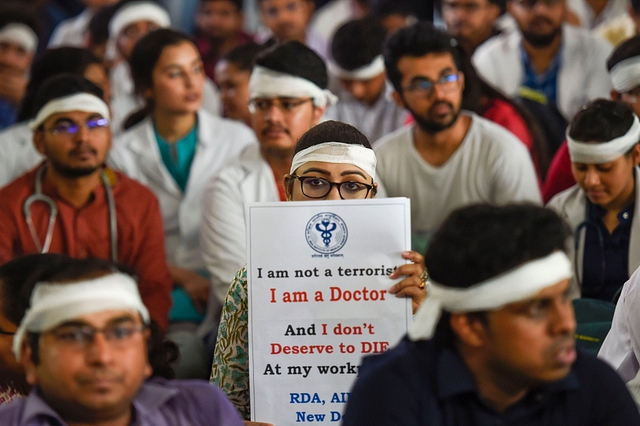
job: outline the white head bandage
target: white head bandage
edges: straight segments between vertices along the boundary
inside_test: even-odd
[[[110,39],[114,39],[128,26],[139,21],[148,21],[156,23],[160,28],[168,28],[171,24],[170,17],[166,11],[161,7],[151,2],[136,2],[126,5],[117,11],[109,23],[109,35]]]
[[[140,297],[135,280],[129,276],[121,273],[114,273],[97,278],[76,283],[55,284],[45,283],[38,283],[32,293],[30,307],[27,311],[14,337],[12,350],[19,361],[21,344],[27,332],[33,332],[38,333],[50,330],[66,322],[83,315],[109,310],[130,310],[140,313],[145,324],[149,322],[149,314]]]
[[[371,63],[357,69],[350,71],[343,69],[336,63],[332,61],[328,62],[329,71],[334,75],[339,78],[350,80],[364,81],[369,80],[385,72],[384,59],[382,55],[378,55]]]
[[[376,162],[376,156],[373,150],[360,145],[349,144],[338,142],[325,142],[302,150],[295,154],[289,174],[293,174],[297,168],[306,163],[314,161],[319,162],[346,164],[351,164],[361,169],[373,178],[375,176]]]
[[[640,142],[640,122],[637,116],[634,115],[633,123],[625,135],[619,137],[607,142],[595,143],[586,143],[574,140],[569,135],[568,129],[566,136],[571,161],[575,163],[594,164],[600,164],[612,161],[628,152],[633,146]]]
[[[572,276],[571,263],[566,254],[561,251],[556,251],[545,257],[528,262],[498,276],[464,289],[448,287],[429,281],[428,286],[428,295],[416,314],[414,322],[410,328],[408,334],[412,341],[431,338],[443,310],[453,313],[482,311],[499,309],[509,304],[524,300],[533,296],[543,289],[559,282]]]
[[[32,54],[36,52],[38,41],[38,37],[34,31],[27,25],[19,23],[9,23],[0,29],[0,42],[8,42],[20,45],[27,52]]]
[[[61,98],[54,99],[46,103],[38,112],[35,118],[29,124],[30,129],[33,131],[39,127],[48,117],[56,113],[75,111],[82,111],[96,113],[109,120],[110,116],[109,108],[105,102],[97,96],[87,93],[77,93],[72,95]]]
[[[640,56],[636,56],[624,60],[615,65],[609,72],[613,87],[617,92],[622,93],[629,91],[640,85]]]
[[[289,74],[276,71],[257,65],[252,69],[249,85],[250,99],[261,98],[270,98],[283,97],[300,98],[309,97],[313,99],[313,104],[318,107],[325,107],[328,103],[333,104],[337,101],[337,97],[327,89],[323,89],[307,79]]]

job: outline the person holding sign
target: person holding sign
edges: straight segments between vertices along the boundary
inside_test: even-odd
[[[399,345],[383,354],[365,359],[347,404],[343,425],[472,425],[476,426],[504,424],[559,426],[620,425],[640,425],[640,415],[623,382],[612,369],[592,355],[576,350],[574,339],[576,324],[569,292],[572,275],[571,262],[564,251],[569,228],[553,211],[531,205],[490,206],[485,204],[467,207],[453,212],[435,234],[425,256],[429,274],[429,296],[421,306],[406,339]]]
[[[376,163],[376,157],[367,138],[357,129],[347,124],[328,120],[310,129],[298,140],[289,174],[284,176],[284,185],[287,200],[292,201],[355,199],[374,198],[378,185],[374,180]],[[212,368],[211,381],[221,387],[245,419],[250,420],[249,389],[247,277],[246,265],[237,272],[231,285],[224,304]],[[403,257],[414,262],[397,268],[390,278],[406,277],[388,291],[399,297],[412,297],[414,312],[426,296],[425,286],[420,277],[424,269],[424,259],[419,253],[405,252]]]

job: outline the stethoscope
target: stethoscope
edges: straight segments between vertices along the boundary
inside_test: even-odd
[[[601,292],[605,285],[605,270],[606,266],[605,259],[604,237],[601,230],[598,225],[598,224],[590,220],[585,220],[576,227],[574,235],[574,268],[576,280],[584,296],[586,291],[588,295],[592,294],[594,295]],[[580,241],[580,235],[581,231],[585,230],[585,240],[586,238],[586,228],[591,227],[596,233],[600,250],[601,266],[600,286],[584,290],[581,274],[578,263],[578,256]]]
[[[53,236],[58,210],[56,203],[52,198],[42,193],[42,180],[45,167],[41,166],[36,173],[35,182],[35,193],[29,196],[25,201],[23,205],[23,210],[28,227],[37,249],[42,253],[46,253],[49,251]],[[117,220],[115,204],[112,188],[106,173],[102,170],[101,175],[101,179],[104,186],[108,204],[111,247],[111,257],[113,262],[118,262],[117,247]],[[32,219],[31,210],[31,205],[35,202],[43,202],[47,204],[50,210],[46,236],[43,245],[38,236]]]

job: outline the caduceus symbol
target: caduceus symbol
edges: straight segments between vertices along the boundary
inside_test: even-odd
[[[337,225],[335,223],[331,223],[329,220],[325,219],[326,220],[322,220],[320,224],[316,224],[316,228],[321,234],[321,236],[326,247],[328,247],[330,243],[332,236],[332,232],[336,229]],[[324,229],[321,228],[321,224],[324,226]],[[331,225],[331,228],[328,227]]]

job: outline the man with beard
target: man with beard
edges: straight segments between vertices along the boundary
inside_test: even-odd
[[[383,354],[365,358],[346,408],[343,425],[410,426],[486,426],[493,425],[544,426],[611,426],[640,424],[638,410],[622,382],[615,372],[592,354],[576,350],[574,339],[576,324],[572,304],[568,295],[572,273],[571,262],[564,251],[569,228],[553,211],[530,205],[513,205],[502,207],[475,205],[453,212],[436,234],[425,256],[429,276],[427,297],[416,314],[408,335],[398,346]]]
[[[472,58],[479,74],[490,84],[510,97],[520,96],[556,110],[568,123],[584,104],[596,98],[608,98],[611,85],[606,66],[606,60],[612,49],[608,43],[585,30],[562,23],[567,15],[566,0],[508,0],[507,9],[516,21],[519,30],[504,33],[490,39],[476,50]],[[561,126],[562,135],[566,129],[566,124]]]
[[[251,123],[259,142],[246,148],[237,160],[232,161],[215,176],[204,191],[202,204],[201,243],[204,260],[211,275],[213,289],[218,300],[224,300],[229,286],[235,274],[246,262],[246,242],[244,212],[244,205],[251,202],[286,201],[283,177],[289,173],[296,143],[299,137],[316,124],[322,116],[328,103],[335,101],[335,96],[327,90],[328,78],[325,64],[317,54],[300,42],[291,41],[264,52],[256,59],[249,82]]]
[[[30,122],[35,148],[46,158],[42,163],[0,190],[0,264],[22,255],[36,253],[62,253],[78,258],[94,257],[108,259],[132,268],[139,277],[139,291],[153,318],[163,329],[167,326],[172,282],[165,259],[163,225],[158,203],[151,191],[123,174],[104,167],[104,162],[111,145],[110,114],[101,89],[81,76],[60,75],[49,79],[39,90],[34,101],[35,118]]]
[[[378,174],[389,196],[410,197],[414,251],[423,252],[430,235],[453,210],[464,205],[481,202],[500,204],[521,201],[541,202],[535,171],[526,148],[513,134],[496,124],[469,112],[460,112],[465,75],[461,72],[461,52],[456,46],[456,40],[427,23],[420,22],[400,30],[390,37],[385,47],[385,65],[388,76],[395,89],[393,96],[395,101],[410,112],[417,124],[402,128],[380,140],[375,146],[378,159]]]

